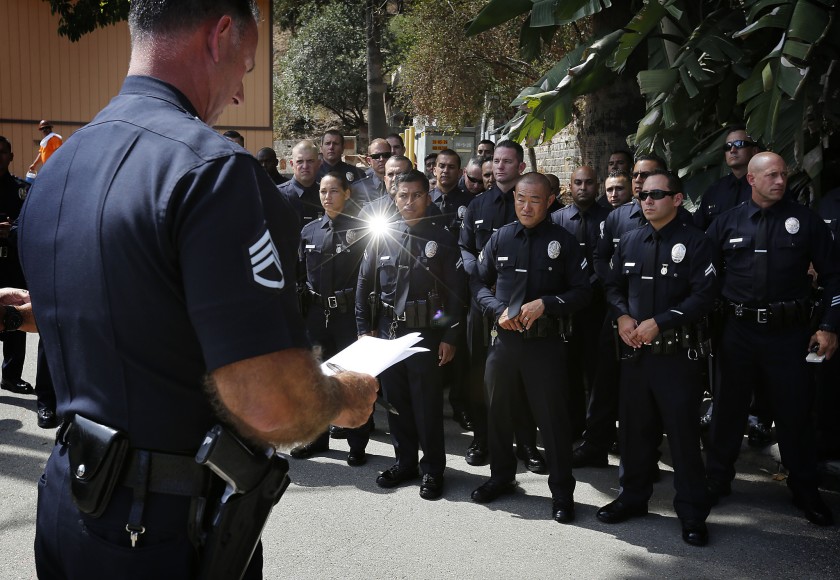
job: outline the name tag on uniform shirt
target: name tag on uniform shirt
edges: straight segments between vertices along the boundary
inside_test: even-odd
[[[504,256],[500,256],[496,259],[498,259],[498,261],[507,261],[508,259],[508,257]]]
[[[475,220],[474,224],[477,225],[481,224],[485,221],[482,219],[480,220]]]
[[[626,267],[632,267],[636,265],[636,263],[634,262],[628,262],[623,265]]]
[[[384,261],[390,259],[390,256],[382,256],[380,259],[380,261]]]
[[[733,238],[729,240],[729,243],[738,243],[743,241],[743,238]]]
[[[311,245],[307,244],[306,246],[305,244],[305,249],[315,249],[316,246],[313,244]]]

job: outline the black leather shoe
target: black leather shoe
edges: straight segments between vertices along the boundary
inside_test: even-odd
[[[329,450],[329,436],[320,435],[316,440],[306,444],[298,446],[290,450],[289,454],[294,458],[299,459],[305,459],[311,457],[316,454],[324,452]]]
[[[807,494],[801,493],[795,493],[793,497],[793,502],[796,507],[801,510],[809,521],[819,526],[830,526],[834,524],[834,520],[832,512],[824,502],[818,492],[814,491],[815,492]]]
[[[0,382],[0,388],[18,394],[31,394],[35,392],[31,384],[24,380],[20,379],[14,381],[3,379]]]
[[[517,458],[522,459],[527,470],[533,473],[542,474],[546,472],[546,465],[545,460],[539,451],[535,446],[525,445],[521,445],[517,444]]]
[[[572,468],[593,467],[607,467],[609,464],[606,452],[602,452],[598,451],[591,445],[584,443],[572,451]]]
[[[648,512],[647,504],[632,505],[628,505],[617,499],[599,509],[596,515],[597,519],[603,523],[614,524],[620,523],[632,518],[645,516]]]
[[[508,482],[498,482],[490,479],[472,492],[471,497],[472,501],[479,503],[489,503],[496,500],[499,496],[512,494],[515,492],[517,484],[515,480]]]
[[[709,501],[711,506],[714,506],[718,504],[721,497],[725,497],[731,495],[731,483],[724,481],[712,479],[706,479],[706,487]]]
[[[444,479],[442,475],[437,475],[425,474],[422,478],[419,493],[420,497],[427,500],[433,500],[442,497]]]
[[[453,419],[465,430],[470,431],[474,431],[474,423],[469,413],[465,411],[456,411],[453,415]]]
[[[58,421],[54,411],[47,408],[42,408],[37,410],[37,423],[39,428],[45,429],[49,429],[57,427]]]
[[[349,429],[344,427],[340,427],[332,425],[330,425],[329,428],[330,437],[333,439],[347,439]]]
[[[346,460],[348,465],[353,466],[359,466],[363,465],[367,463],[367,459],[366,454],[364,450],[358,451],[351,450],[348,455]]]
[[[465,457],[467,464],[474,466],[481,466],[486,465],[488,457],[488,451],[487,444],[479,439],[475,438],[466,453]]]
[[[415,479],[419,477],[419,474],[417,468],[411,469],[400,469],[399,465],[395,465],[383,472],[377,477],[376,482],[379,487],[386,488],[392,488],[404,483]]]
[[[757,423],[750,426],[748,432],[748,444],[753,447],[765,447],[771,444],[773,440],[771,427],[764,423]]]
[[[682,539],[687,543],[694,546],[705,546],[708,542],[708,530],[705,522],[692,520],[681,520],[682,528]]]
[[[575,508],[573,500],[567,499],[554,499],[552,503],[552,518],[559,523],[570,523],[574,521],[575,517]]]

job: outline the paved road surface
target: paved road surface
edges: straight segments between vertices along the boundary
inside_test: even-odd
[[[682,543],[679,524],[672,510],[673,480],[665,446],[662,482],[656,485],[650,516],[611,527],[594,519],[597,508],[615,498],[617,491],[617,458],[612,456],[610,468],[576,470],[578,515],[575,525],[560,525],[550,519],[550,498],[545,477],[519,470],[520,491],[488,505],[472,504],[468,494],[489,476],[489,467],[469,467],[461,457],[472,439],[451,420],[446,420],[448,458],[445,497],[432,503],[419,498],[416,484],[391,490],[380,490],[374,482],[377,473],[393,464],[384,412],[376,411],[377,430],[368,448],[372,458],[366,466],[353,468],[346,465],[347,441],[333,441],[330,453],[311,460],[291,460],[293,484],[275,510],[264,534],[267,578],[476,578],[745,578],[763,577],[840,578],[840,529],[819,528],[805,521],[791,504],[784,481],[776,481],[777,464],[768,455],[746,450],[741,458],[733,495],[714,510],[709,520],[711,544],[703,549]],[[35,578],[32,548],[37,481],[52,444],[53,432],[36,427],[34,398],[0,393],[0,560],[0,578]],[[34,383],[37,337],[31,336],[24,378]],[[840,519],[840,493],[825,492],[826,500]]]

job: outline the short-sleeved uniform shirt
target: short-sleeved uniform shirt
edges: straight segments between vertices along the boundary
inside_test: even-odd
[[[194,454],[206,430],[216,421],[203,383],[207,373],[231,363],[291,347],[306,347],[304,327],[296,306],[294,275],[299,233],[292,209],[255,158],[204,124],[187,98],[172,86],[150,77],[128,76],[121,91],[91,123],[78,131],[56,152],[28,195],[20,220],[20,253],[57,395],[59,416],[79,414],[127,432],[132,447],[175,453]]]

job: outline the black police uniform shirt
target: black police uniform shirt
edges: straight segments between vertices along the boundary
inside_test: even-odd
[[[7,221],[14,225],[19,215],[29,188],[29,184],[7,172],[0,176],[0,214],[0,221]],[[14,287],[25,288],[26,284],[20,264],[13,230],[8,238],[0,240],[0,285]]]
[[[351,183],[357,180],[363,179],[365,176],[365,172],[360,168],[351,165],[341,160],[340,160],[334,165],[329,165],[322,157],[320,166],[316,176],[316,180],[319,181],[326,175],[331,172],[339,172]]]
[[[459,244],[466,274],[471,277],[475,273],[477,257],[489,240],[492,234],[504,225],[514,222],[516,218],[513,195],[513,189],[503,193],[495,182],[491,188],[473,199],[468,206],[462,224],[459,236]]]
[[[377,285],[381,301],[387,305],[394,306],[396,302],[398,273],[406,260],[410,261],[408,301],[427,300],[430,292],[437,291],[443,304],[445,316],[440,341],[455,345],[464,328],[461,318],[463,309],[465,288],[463,266],[454,237],[432,218],[425,218],[410,229],[404,221],[396,222],[386,233],[380,236],[378,244],[369,242],[360,272],[356,300],[356,315],[359,334],[371,332],[369,295]],[[381,311],[379,329],[383,328],[394,319],[394,311],[385,306]],[[403,248],[411,249],[411,259],[403,254]],[[424,329],[424,336],[432,333]]]
[[[71,136],[41,171],[26,200],[20,221],[20,252],[58,400],[58,416],[78,414],[128,432],[132,447],[172,453],[194,454],[207,430],[218,421],[204,386],[205,375],[227,364],[289,348],[307,348],[303,322],[297,308],[294,275],[300,231],[291,207],[255,158],[202,122],[188,99],[172,86],[151,77],[128,76],[120,92],[94,120]]]
[[[325,214],[320,201],[319,186],[319,181],[314,182],[310,187],[305,187],[294,178],[276,187],[287,198],[298,216],[301,229],[311,222],[316,220]]]
[[[576,239],[563,227],[554,223],[547,217],[529,232],[518,221],[504,226],[492,235],[478,256],[475,275],[470,277],[470,286],[483,314],[498,320],[510,302],[522,270],[527,271],[527,283],[523,304],[542,298],[546,316],[559,317],[572,314],[589,304],[591,296],[587,260],[583,255]],[[527,265],[520,263],[520,249],[525,242],[526,236],[530,236],[529,259]]]
[[[717,293],[716,269],[713,264],[713,249],[711,240],[704,235],[703,231],[691,224],[682,223],[676,217],[657,232],[650,224],[626,233],[621,239],[613,259],[613,272],[606,282],[607,296],[613,310],[612,318],[616,320],[623,315],[628,315],[639,322],[653,318],[661,332],[695,322],[712,310]]]
[[[828,226],[837,242],[840,242],[840,186],[828,192],[821,197],[816,211]]]
[[[587,260],[590,282],[594,285],[599,282],[594,270],[594,252],[605,226],[605,222],[611,210],[594,202],[584,213],[574,203],[550,214],[552,221],[568,230],[577,240],[582,251]],[[582,212],[585,216],[586,226],[585,231],[581,231],[581,225],[583,221]]]
[[[347,312],[353,313],[358,274],[366,243],[365,237],[366,231],[365,224],[356,218],[339,213],[333,220],[326,215],[304,226],[301,235],[300,255],[305,264],[307,290],[316,294],[314,304],[320,308],[324,306],[317,301],[328,301],[330,296],[334,297],[337,290],[352,290],[347,296]]]
[[[823,322],[837,329],[840,324],[840,259],[829,229],[819,215],[810,209],[792,201],[784,199],[775,203],[765,210],[768,218],[767,281],[763,288],[767,296],[759,303],[754,285],[755,239],[761,209],[752,200],[722,214],[710,226],[706,233],[714,241],[715,263],[722,279],[721,294],[728,302],[762,308],[768,303],[809,299],[812,283],[808,272],[810,263],[816,269],[821,284],[825,288],[824,301],[828,305]]]
[[[402,219],[398,211],[394,200],[389,196],[385,195],[371,202],[364,206],[358,216],[366,225],[376,222],[383,226],[398,221]],[[430,204],[427,208],[425,215],[428,218],[437,218],[442,214],[436,205]],[[435,223],[442,220],[434,219]]]
[[[746,174],[740,178],[731,173],[714,182],[704,193],[699,206],[693,215],[694,223],[697,227],[705,231],[716,217],[734,207],[750,199],[752,188],[747,181]]]
[[[360,209],[377,199],[386,196],[385,186],[384,181],[379,178],[375,173],[355,181],[351,185],[351,196],[350,201]]]
[[[437,186],[430,193],[432,204],[438,208],[443,217],[442,221],[445,228],[453,234],[457,240],[459,235],[462,222],[466,214],[467,209],[474,196],[456,187],[444,194]]]

